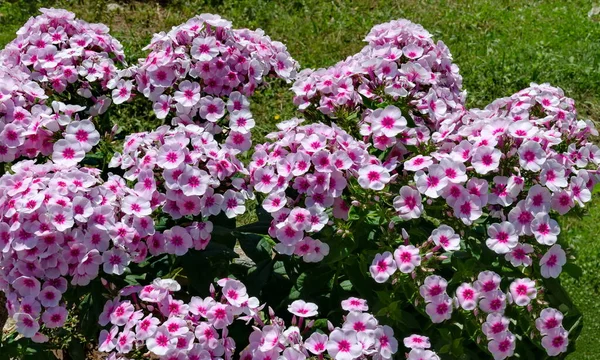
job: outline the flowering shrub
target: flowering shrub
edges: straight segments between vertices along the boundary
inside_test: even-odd
[[[79,96],[78,105],[93,103],[89,110],[90,115],[103,114],[112,101],[106,96],[107,84],[118,74],[117,64],[125,62],[122,45],[108,33],[109,28],[102,24],[91,24],[75,18],[75,14],[61,9],[47,9],[41,8],[42,15],[30,18],[24,26],[17,31],[17,38],[7,45],[0,55],[0,63],[8,67],[19,67],[30,74],[30,79],[38,83],[54,95],[68,99]],[[81,103],[84,98],[90,100]]]
[[[556,278],[564,271],[577,276],[567,244],[562,241],[556,217],[582,211],[599,179],[600,150],[589,138],[598,135],[591,121],[578,120],[574,102],[554,86],[537,84],[481,109],[466,109],[461,77],[448,49],[420,26],[403,19],[375,26],[366,37],[367,45],[357,54],[329,68],[300,71],[283,44],[273,41],[260,30],[233,29],[230,21],[205,13],[152,38],[148,56],[130,69],[118,70],[124,59],[119,43],[108,35],[106,26],[84,23],[63,10],[43,9],[43,15],[31,19],[0,55],[0,161],[14,164],[0,179],[0,289],[8,296],[7,308],[21,335],[41,343],[61,338],[70,314],[80,323],[73,329],[112,359],[307,359],[388,359],[402,355],[393,334],[403,334],[407,359],[535,357],[565,355],[581,330],[581,316]],[[252,145],[252,130],[258,121],[250,112],[250,97],[269,77],[293,81],[294,102],[304,117],[283,121],[263,144]],[[138,94],[150,100],[156,117],[167,121],[157,129],[126,135],[122,144],[113,144],[115,132],[98,120],[110,102],[125,107]],[[92,162],[94,148],[104,161]],[[119,146],[110,163],[108,149]]]
[[[260,30],[232,29],[230,22],[217,15],[205,14],[195,17],[165,33],[155,34],[151,42],[146,48],[151,50],[150,54],[135,67],[131,71],[137,85],[137,90],[152,101],[155,115],[162,120],[170,116],[172,125],[197,123],[213,134],[220,134],[222,130],[218,123],[228,112],[230,137],[243,136],[249,133],[254,124],[245,95],[250,97],[267,76],[279,77],[288,81],[295,76],[298,65],[291,57],[282,43],[273,41]],[[127,101],[131,95],[133,84],[131,80],[120,79],[117,83],[112,97],[118,102]]]
[[[100,268],[105,275],[122,275],[130,261],[142,262],[148,253],[143,239],[155,233],[154,224],[150,216],[150,205],[137,200],[135,191],[127,188],[124,179],[113,175],[106,181],[100,180],[100,172],[94,168],[74,167],[66,168],[50,163],[38,166],[30,161],[22,161],[12,167],[13,174],[8,174],[0,178],[0,195],[3,215],[0,219],[0,287],[7,295],[9,315],[15,316],[18,331],[25,337],[40,337],[39,331],[42,322],[47,329],[62,327],[66,320],[68,303],[63,297],[69,289],[69,284],[75,286],[86,286],[100,274]],[[138,205],[142,211],[136,212],[130,210]]]
[[[291,326],[286,326],[284,320],[275,316],[269,307],[269,315],[262,311],[265,306],[255,297],[250,297],[245,286],[238,280],[225,278],[218,281],[219,292],[211,285],[210,297],[192,297],[188,303],[173,297],[173,293],[180,290],[181,286],[176,281],[157,279],[150,285],[123,289],[119,294],[132,298],[126,301],[119,297],[106,303],[100,318],[100,325],[111,325],[110,330],[102,330],[99,340],[99,351],[112,353],[111,358],[123,355],[133,358],[138,354],[149,353],[164,359],[186,359],[233,358],[236,353],[236,342],[229,335],[229,329],[237,321],[253,325],[244,349],[239,353],[239,359],[305,359],[312,356],[340,359],[367,358],[389,359],[397,352],[398,344],[390,327],[379,325],[374,316],[364,311],[369,310],[363,299],[349,298],[341,304],[348,313],[341,327],[335,327],[329,322],[325,333],[314,331],[315,319],[318,314],[318,305],[300,300],[293,301],[286,310],[293,315]]]

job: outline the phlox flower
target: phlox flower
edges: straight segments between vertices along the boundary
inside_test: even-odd
[[[500,160],[502,154],[499,150],[489,146],[482,146],[475,149],[471,158],[471,162],[476,172],[483,175],[495,170],[498,168]]]
[[[464,183],[468,180],[466,173],[466,168],[464,164],[460,162],[456,162],[449,158],[443,158],[439,164],[442,168],[444,172],[445,178],[451,183],[459,184]]]
[[[161,356],[166,355],[170,351],[176,348],[177,339],[170,336],[169,332],[164,326],[160,326],[157,330],[154,335],[146,339],[145,344],[149,351],[156,355]]]
[[[438,355],[434,352],[430,350],[418,349],[411,349],[411,350],[408,354],[407,360],[438,360],[440,359]]]
[[[308,351],[315,355],[319,355],[323,353],[326,349],[327,344],[329,339],[327,335],[316,332],[314,332],[310,337],[305,340],[304,345]]]
[[[541,343],[544,348],[549,356],[555,356],[566,351],[569,343],[568,338],[568,332],[564,329],[561,326],[548,332],[542,339]]]
[[[39,330],[40,326],[38,322],[30,315],[25,313],[17,313],[13,315],[13,319],[16,323],[16,327],[18,332],[27,338],[32,338],[36,335]]]
[[[117,351],[124,354],[130,352],[133,348],[134,343],[135,339],[135,335],[133,331],[126,330],[122,332],[117,336],[116,347]]]
[[[408,160],[403,163],[404,169],[408,171],[417,171],[422,170],[429,167],[429,166],[433,164],[432,158],[429,156],[418,155]]]
[[[7,123],[4,127],[0,133],[0,139],[2,139],[3,145],[10,149],[17,148],[22,145],[25,141],[24,130],[13,123]]]
[[[587,182],[583,177],[578,176],[576,177],[572,177],[569,186],[568,191],[572,194],[575,201],[582,207],[583,207],[585,203],[589,202],[591,199],[591,192],[587,186]]]
[[[361,333],[368,333],[373,330],[375,330],[378,324],[377,319],[372,315],[368,313],[359,312],[355,312],[351,311],[347,316],[342,327],[343,330],[353,330],[360,334]]]
[[[531,266],[532,262],[531,256],[527,256],[535,251],[532,246],[528,244],[522,244],[518,243],[510,252],[506,253],[505,258],[506,260],[511,262],[512,265],[516,267],[521,266]]]
[[[219,54],[219,47],[215,38],[216,37],[209,36],[202,38],[203,37],[198,37],[194,39],[192,44],[191,51],[191,56],[196,59],[200,61],[210,61]]]
[[[482,214],[480,199],[479,197],[472,195],[466,195],[456,200],[453,207],[454,215],[462,221],[466,225],[470,225],[476,220],[480,218]]]
[[[341,305],[343,310],[348,311],[368,311],[368,308],[367,301],[363,299],[352,297],[351,297],[343,301],[342,301]]]
[[[105,252],[104,252],[102,256],[103,264],[103,269],[105,273],[109,274],[122,275],[129,264],[130,260],[129,256],[122,250],[118,248],[114,248],[110,250]]]
[[[40,282],[36,278],[27,276],[21,276],[13,281],[12,286],[21,296],[25,297],[29,296],[33,297],[37,297],[39,295],[41,288]]]
[[[377,254],[374,259],[371,266],[369,268],[371,275],[377,283],[382,283],[387,281],[389,277],[395,273],[397,269],[397,265],[392,254],[392,253],[386,251],[382,254]]]
[[[390,105],[383,109],[377,109],[370,114],[366,119],[371,122],[371,127],[374,136],[378,136],[383,135],[389,137],[394,137],[404,130],[407,124],[406,120],[402,115],[400,109],[392,105]]]
[[[538,184],[535,184],[529,189],[526,200],[526,204],[527,208],[535,214],[542,212],[547,213],[550,211],[550,208],[552,196],[548,189]]]
[[[252,128],[254,128],[256,123],[251,114],[249,110],[235,110],[230,115],[230,121],[229,126],[231,130],[237,132],[245,134],[250,132]]]
[[[318,315],[318,308],[316,304],[312,303],[308,303],[302,300],[297,300],[293,302],[288,306],[288,311],[293,314],[299,317],[312,317]]]
[[[66,308],[62,306],[58,307],[59,306],[55,307],[47,308],[42,315],[42,320],[45,326],[51,329],[58,328],[63,326],[68,316],[68,313]]]
[[[277,186],[277,176],[274,169],[268,166],[266,167],[262,167],[255,170],[253,176],[254,182],[254,186],[255,190],[267,194],[271,193],[273,189]]]
[[[245,203],[245,199],[243,194],[229,189],[223,194],[222,209],[225,213],[228,218],[232,218],[242,214],[246,211]]]
[[[529,304],[531,300],[536,298],[537,292],[535,281],[533,281],[528,278],[524,278],[522,279],[517,279],[512,282],[509,287],[512,298],[515,303],[520,306],[525,306]]]
[[[201,98],[199,104],[200,104],[199,113],[200,117],[210,122],[216,122],[220,119],[225,115],[225,103],[219,98],[214,98],[210,96],[205,97]]]
[[[427,349],[431,347],[430,341],[428,337],[416,334],[414,334],[405,338],[404,338],[403,342],[405,347],[412,349]]]
[[[165,251],[169,254],[174,254],[178,256],[182,256],[193,246],[193,242],[189,232],[185,229],[179,226],[175,226],[170,229],[165,230],[163,234],[165,243]]]
[[[99,341],[99,345],[98,350],[101,352],[111,352],[116,346],[117,340],[117,336],[119,332],[119,328],[116,326],[114,326],[108,331],[104,329],[100,332]]]
[[[519,201],[515,207],[509,212],[508,217],[508,221],[514,225],[515,229],[519,235],[532,235],[532,231],[531,226],[534,216],[527,207],[526,201]]]
[[[541,170],[541,166],[545,163],[546,159],[546,153],[538,142],[532,141],[526,141],[520,146],[518,151],[519,157],[519,163],[521,167],[525,169],[530,171],[537,172]]]
[[[483,311],[487,313],[503,313],[506,307],[506,294],[499,290],[492,290],[492,291],[484,293],[482,297],[479,302],[479,308]]]
[[[207,312],[212,306],[216,304],[215,300],[210,297],[204,299],[197,297],[192,297],[190,304],[190,312],[195,315],[200,315],[206,317]]]
[[[223,295],[232,306],[240,307],[249,299],[246,288],[241,282],[236,280],[228,279],[225,283],[223,287]]]
[[[552,331],[558,328],[562,325],[563,315],[561,312],[553,308],[546,308],[541,311],[539,317],[535,320],[536,327],[542,335],[547,335]]]
[[[509,222],[504,222],[500,223],[495,223],[489,226],[487,232],[489,237],[486,241],[486,245],[492,250],[498,254],[505,254],[511,251],[518,243],[518,237],[515,229],[513,225]]]
[[[511,178],[503,176],[495,176],[493,179],[493,185],[489,195],[489,204],[497,204],[501,205],[505,207],[511,205],[519,194],[520,190],[511,180]]]
[[[500,336],[500,337],[509,330],[509,319],[505,317],[501,314],[496,313],[492,313],[487,315],[486,321],[482,325],[482,332],[486,335],[488,340],[491,340]]]
[[[418,191],[423,194],[431,198],[436,198],[441,195],[441,191],[445,188],[448,183],[448,179],[445,177],[445,172],[443,168],[438,164],[434,164],[429,167],[427,175],[424,171],[420,170],[415,173],[414,178]]]
[[[494,291],[499,289],[501,278],[499,275],[492,271],[483,271],[478,274],[478,277],[474,284],[474,285],[478,292],[483,293]]]
[[[162,325],[169,333],[173,337],[177,337],[185,334],[189,332],[189,328],[186,321],[182,319],[175,317],[171,317],[165,321]]]
[[[558,236],[560,233],[560,227],[557,221],[550,218],[548,214],[540,212],[541,213],[536,214],[535,217],[531,223],[531,230],[537,241],[541,244],[550,246],[556,243]]]
[[[481,205],[487,204],[489,195],[488,190],[489,185],[487,181],[483,179],[473,178],[468,180],[466,185],[466,189],[469,194],[478,198]]]
[[[460,249],[460,236],[454,232],[452,228],[446,225],[442,224],[437,228],[432,231],[430,238],[435,244],[436,246],[440,246],[446,251],[454,251]]]
[[[361,186],[366,189],[378,190],[382,190],[386,184],[390,181],[390,176],[388,171],[384,167],[377,165],[368,165],[361,168],[358,172],[358,181]]]
[[[516,340],[514,335],[509,332],[505,332],[491,340],[488,345],[488,349],[492,354],[495,360],[502,360],[507,358],[513,356],[516,344]]]
[[[442,296],[446,294],[447,282],[444,278],[436,275],[431,275],[425,278],[424,284],[420,286],[419,291],[422,296],[426,302],[432,302],[437,300]]]
[[[358,341],[356,331],[351,330],[345,331],[336,328],[329,336],[329,340],[326,345],[328,354],[335,360],[352,360],[358,358],[362,353],[362,347]]]
[[[540,175],[540,181],[541,185],[545,186],[552,191],[556,192],[563,188],[567,187],[568,183],[565,174],[565,167],[553,159],[549,159],[542,165],[542,169]]]
[[[394,336],[394,332],[392,328],[386,325],[382,326],[378,326],[374,332],[376,346],[379,355],[384,359],[391,359],[394,354],[398,351],[398,342]],[[371,336],[366,333],[362,333],[364,335]]]
[[[233,314],[232,307],[228,305],[222,304],[216,304],[211,307],[208,311],[206,316],[208,321],[217,329],[223,329],[230,325],[233,321]]]
[[[434,323],[440,323],[451,318],[453,307],[453,300],[447,295],[445,294],[436,298],[431,302],[426,305],[426,312],[430,317],[431,321]]]
[[[178,91],[174,92],[173,98],[175,101],[185,107],[190,108],[194,106],[199,102],[201,97],[200,90],[201,90],[200,85],[196,82],[190,82],[189,80],[185,80],[178,84]]]
[[[81,161],[85,156],[85,152],[80,143],[78,142],[70,141],[66,139],[61,139],[56,142],[53,147],[52,159],[57,165],[65,167],[70,167],[75,165]]]
[[[161,323],[159,319],[155,317],[151,314],[149,314],[138,322],[135,327],[136,339],[141,341],[145,341],[150,337],[154,335],[154,334],[158,328],[159,324]]]
[[[251,133],[244,133],[232,131],[227,138],[225,143],[230,149],[235,150],[242,152],[248,151],[251,147],[252,142],[251,141]]]
[[[113,310],[110,315],[110,321],[113,325],[122,326],[128,323],[129,319],[133,314],[135,310],[134,306],[129,301],[125,301],[118,304]]]
[[[170,143],[161,146],[157,155],[156,161],[158,166],[165,169],[174,169],[178,168],[185,158],[185,154],[180,144],[174,143]]]
[[[158,99],[153,105],[153,109],[155,114],[158,119],[165,119],[169,113],[171,109],[171,107],[172,97],[167,95],[161,95]]]
[[[570,209],[574,207],[573,195],[565,190],[559,190],[554,192],[552,198],[551,205],[552,209],[559,213],[560,215],[564,215],[570,211]]]
[[[557,278],[562,271],[562,267],[566,264],[566,255],[559,244],[554,244],[543,256],[540,261],[540,269],[542,277],[547,278]]]
[[[129,80],[128,81],[121,79],[116,83],[115,89],[112,92],[112,100],[114,104],[120,104],[125,102],[130,99],[132,94],[133,82]]]
[[[420,193],[415,189],[411,187],[407,186],[403,186],[400,190],[399,195],[394,198],[393,203],[395,210],[397,211],[400,218],[406,220],[415,219],[420,217],[422,213],[423,209],[422,200]]]
[[[406,245],[400,245],[394,252],[394,258],[397,267],[400,272],[405,273],[411,273],[415,268],[421,264],[421,257],[419,254],[419,249],[418,249],[412,245],[404,246]]]
[[[460,306],[465,310],[469,311],[474,310],[477,306],[477,302],[479,295],[476,289],[470,284],[466,283],[462,283],[456,290],[456,297]]]
[[[180,190],[187,196],[192,196],[196,195],[200,196],[204,195],[210,183],[211,179],[210,175],[205,171],[192,166],[186,165],[185,169],[178,178],[177,181],[179,185]]]
[[[46,286],[41,290],[39,295],[38,295],[41,305],[47,308],[57,307],[59,303],[62,296],[62,293],[53,286]]]

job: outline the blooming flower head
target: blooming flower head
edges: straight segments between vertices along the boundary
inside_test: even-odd
[[[541,275],[546,278],[557,278],[562,271],[562,267],[566,264],[566,254],[559,244],[555,244],[547,251],[541,259],[540,264]]]
[[[385,282],[397,269],[397,265],[391,252],[385,252],[382,254],[377,254],[373,260],[372,264],[369,269],[370,269],[371,275],[375,280],[376,282],[381,283]]]
[[[318,315],[318,307],[313,303],[308,303],[301,300],[297,300],[293,302],[288,306],[288,311],[293,314],[299,317],[312,317]]]
[[[419,250],[412,245],[407,246],[401,245],[394,252],[394,258],[397,267],[400,272],[405,273],[411,273],[415,268],[415,267],[420,265],[421,261],[421,257],[419,254]]]

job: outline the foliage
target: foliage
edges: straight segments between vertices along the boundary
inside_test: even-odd
[[[460,218],[452,220],[452,208],[445,207],[444,203],[434,200],[433,204],[426,203],[425,216],[419,216],[408,226],[400,224],[415,216],[409,215],[397,205],[394,196],[402,194],[403,184],[410,185],[412,180],[405,173],[397,178],[395,174],[398,164],[391,157],[397,155],[384,143],[374,139],[381,135],[376,128],[379,114],[383,111],[397,109],[407,123],[400,125],[400,133],[407,128],[428,128],[428,132],[443,133],[456,117],[445,115],[461,114],[467,130],[475,121],[483,121],[494,125],[497,118],[511,113],[510,101],[528,94],[532,94],[530,119],[542,119],[546,116],[556,116],[555,110],[548,110],[538,98],[551,94],[549,101],[558,101],[568,117],[567,128],[559,124],[556,129],[566,134],[576,134],[571,138],[567,135],[563,140],[568,144],[576,144],[575,152],[584,147],[588,153],[595,153],[595,149],[584,142],[591,124],[581,125],[575,121],[571,100],[565,97],[560,90],[543,86],[535,86],[514,96],[493,104],[484,111],[472,111],[464,115],[462,106],[452,109],[450,104],[462,104],[464,96],[461,92],[460,80],[456,80],[456,88],[452,90],[455,97],[453,101],[444,104],[446,110],[439,114],[433,109],[428,109],[421,106],[432,103],[431,92],[440,97],[440,90],[433,86],[430,91],[410,92],[407,98],[402,94],[379,93],[378,85],[372,87],[376,96],[359,90],[350,104],[346,103],[333,111],[315,111],[311,106],[319,103],[319,98],[298,99],[306,95],[299,92],[295,84],[296,104],[309,104],[308,110],[304,105],[304,116],[311,121],[324,121],[327,125],[301,125],[295,120],[282,124],[280,132],[267,136],[271,141],[259,146],[253,156],[241,153],[247,148],[238,148],[229,141],[230,149],[234,148],[234,154],[239,153],[240,160],[230,159],[237,168],[233,177],[217,175],[211,171],[210,163],[198,162],[195,156],[203,157],[209,154],[208,150],[198,151],[195,146],[189,148],[190,139],[193,144],[209,134],[215,137],[217,144],[227,145],[227,138],[232,136],[234,120],[238,114],[228,113],[220,119],[211,120],[200,112],[201,120],[196,122],[200,129],[190,126],[184,121],[188,128],[181,127],[170,130],[160,127],[157,131],[128,136],[122,155],[115,157],[110,165],[118,165],[122,170],[114,170],[127,180],[117,180],[118,185],[123,187],[124,193],[116,195],[117,219],[124,215],[123,225],[135,220],[135,207],[127,208],[133,204],[146,208],[144,201],[149,201],[157,232],[140,238],[125,240],[126,245],[132,240],[136,247],[131,255],[133,261],[124,274],[102,274],[102,280],[93,278],[85,297],[76,289],[65,294],[68,304],[80,304],[70,310],[73,315],[81,314],[81,321],[74,325],[73,333],[84,333],[88,339],[95,339],[95,324],[100,307],[107,295],[114,296],[120,288],[128,284],[147,284],[156,277],[175,278],[180,281],[188,295],[201,295],[210,283],[222,277],[233,276],[244,281],[250,294],[260,295],[260,299],[273,306],[275,312],[284,317],[289,316],[282,312],[292,300],[302,298],[319,304],[320,313],[328,319],[339,319],[342,315],[338,307],[339,302],[351,295],[360,296],[368,300],[374,314],[378,316],[382,323],[392,325],[397,333],[408,335],[412,332],[425,333],[431,337],[433,349],[450,357],[473,356],[479,351],[487,352],[486,343],[475,338],[476,330],[482,320],[481,315],[472,317],[466,312],[456,315],[460,326],[422,326],[429,323],[431,314],[424,313],[425,306],[417,294],[415,282],[408,277],[394,275],[394,289],[381,285],[374,286],[369,275],[372,258],[384,247],[392,251],[401,245],[406,246],[411,243],[425,251],[439,251],[441,246],[434,247],[431,240],[425,241],[440,224],[440,220],[452,226],[460,236],[465,247],[458,251],[452,249],[440,256],[424,253],[423,263],[415,264],[419,269],[412,276],[419,285],[430,270],[428,267],[437,268],[437,273],[448,278],[452,292],[461,281],[473,281],[480,270],[493,269],[507,279],[502,281],[501,287],[508,294],[509,282],[524,275],[531,277],[540,276],[538,267],[515,271],[509,262],[489,251],[481,241],[485,239],[494,214],[490,213],[472,225]],[[255,175],[262,166],[258,161],[260,151],[264,151],[274,158],[268,160],[268,164],[276,166],[279,155],[273,155],[280,146],[288,146],[290,153],[301,153],[293,142],[288,145],[290,131],[301,134],[306,130],[308,136],[315,133],[325,136],[332,133],[336,136],[362,135],[367,144],[372,141],[374,146],[368,152],[373,158],[365,162],[355,162],[343,176],[348,185],[340,188],[332,209],[325,210],[329,205],[324,205],[317,217],[327,216],[332,220],[323,228],[313,226],[302,230],[294,227],[294,231],[305,231],[312,237],[303,239],[301,244],[286,243],[276,231],[284,228],[287,215],[285,211],[269,211],[275,220],[271,223],[271,216],[263,211],[262,207],[277,194],[285,193],[281,199],[290,204],[289,212],[305,206],[308,211],[315,200],[314,194],[305,195],[296,188],[292,189],[295,180],[287,177],[285,188],[278,182],[275,189],[260,191],[260,177]],[[133,181],[139,175],[140,163],[149,153],[165,151],[175,140],[186,153],[191,150],[192,159],[183,161],[200,171],[209,171],[215,178],[209,181],[204,178],[217,193],[231,199],[235,196],[227,191],[240,192],[240,197],[236,200],[239,207],[244,201],[248,208],[258,213],[248,217],[258,219],[257,223],[245,224],[247,220],[238,221],[238,228],[230,218],[245,212],[246,208],[237,210],[222,208],[224,216],[204,212],[204,204],[201,211],[182,214],[177,210],[187,201],[196,202],[190,197],[197,196],[200,202],[205,196],[205,192],[182,194],[182,184],[162,183],[170,175],[168,167],[159,161],[152,177],[157,186],[154,193],[145,195],[139,192],[140,184]],[[134,117],[152,119],[151,104],[140,96],[133,96],[123,105],[110,107],[105,118],[89,119],[99,124],[106,123],[101,135],[109,135],[94,150],[86,155],[81,164],[102,168],[102,177],[109,185],[112,178],[107,178],[108,155],[119,146],[110,141],[116,138],[122,138],[125,133],[151,128],[144,119],[137,128],[128,121],[121,136],[110,133],[110,121],[131,113]],[[526,308],[535,315],[548,304],[561,310],[566,315],[562,325],[569,331],[571,341],[581,332],[580,315],[556,279],[543,280],[543,286],[547,291],[542,292],[538,282],[538,299],[545,299],[533,309]],[[539,347],[539,335],[531,337],[531,341],[538,343],[538,349],[526,340],[529,334],[534,318],[519,310],[507,310],[507,315],[514,319],[519,319],[513,331],[524,336],[519,336],[517,352],[533,356],[529,351],[544,353],[543,348]],[[257,96],[252,99],[252,110],[259,103],[259,111],[252,111],[254,119],[262,118],[263,108],[279,103],[282,99],[275,89],[283,85],[274,80],[275,88],[266,87],[258,91]],[[406,143],[400,152],[405,161],[411,159],[411,155],[420,154],[428,157],[436,148],[426,140],[421,144]],[[316,264],[305,264],[304,261],[315,261],[303,248],[304,244],[310,249],[329,249],[323,261]],[[121,85],[116,81],[108,87],[118,92],[127,81],[140,81],[126,71],[118,75],[122,80]],[[254,263],[249,267],[231,260],[239,256],[240,251],[233,251],[236,243]],[[505,153],[514,154],[513,160],[508,156],[501,167],[507,171],[512,166],[517,165],[521,149],[519,155],[509,152],[507,148],[501,148]],[[538,181],[535,168],[528,168],[526,162],[526,170],[523,174],[528,189],[532,181]],[[542,245],[551,245],[552,240],[541,240],[528,234],[518,234],[533,242],[540,256],[544,250],[536,245],[535,240]],[[177,242],[187,236],[191,237],[191,243],[180,250],[168,246],[169,241]],[[172,82],[159,92],[175,96],[177,88],[183,92],[182,84],[176,85]],[[582,275],[582,271],[570,262],[563,270],[577,278]],[[256,129],[252,130],[254,140],[258,129],[258,140],[267,132],[265,124],[259,123]],[[382,186],[371,184],[371,170],[377,170]],[[51,157],[57,164],[62,160],[57,154],[58,150],[62,151],[64,160],[65,148],[56,149],[56,145]],[[248,337],[231,332],[237,343],[244,344]],[[544,145],[545,158],[557,156],[549,146]],[[190,112],[172,104],[177,116]],[[572,156],[573,150],[558,145],[557,150]],[[155,89],[151,88],[144,95],[156,103],[157,97],[151,93]],[[257,196],[259,205],[253,209],[252,188]],[[152,249],[153,243],[167,246],[157,245],[147,259],[144,248]],[[513,145],[515,151],[524,145],[522,141],[516,140]],[[223,97],[225,101],[232,98],[229,93],[212,94]],[[202,232],[206,226],[209,233],[212,225],[212,236],[207,238]],[[468,170],[470,175],[483,172],[476,167]],[[484,176],[490,184],[498,182],[493,176]],[[285,170],[277,168],[279,178],[287,176]],[[407,231],[401,239],[399,226],[404,226]],[[514,195],[519,200],[525,200],[526,190],[520,195]],[[331,152],[339,149],[340,144],[332,144]],[[292,253],[302,256],[304,260],[286,255]],[[202,264],[207,271],[198,272],[198,264]],[[290,138],[300,140],[306,135],[294,135]],[[301,73],[299,82],[306,81],[307,77]],[[418,190],[425,196],[433,197],[429,192]],[[129,141],[137,142],[135,146],[127,148]],[[247,177],[242,167],[246,166],[250,169]],[[210,123],[219,123],[216,132]],[[459,127],[448,132],[457,131],[453,136],[458,137]],[[40,98],[36,103],[43,104],[46,99]],[[555,211],[563,212],[562,208],[553,206]],[[133,197],[126,202],[124,198],[127,194]],[[427,69],[433,72],[440,72],[439,68]],[[398,133],[385,135],[393,139]],[[580,173],[578,179],[589,180]],[[557,199],[560,192],[558,187],[555,192]],[[18,349],[20,345],[15,342],[13,348]],[[581,202],[587,202],[590,198],[584,197]],[[14,180],[12,173],[6,179]],[[455,70],[447,70],[453,74],[458,74]],[[23,169],[13,168],[13,173]],[[328,94],[320,90],[320,96]],[[295,4],[299,9],[305,5]],[[566,243],[561,240],[561,244],[566,248]],[[397,95],[405,99],[398,101]],[[203,89],[208,85],[201,82]],[[335,124],[341,126],[344,130],[337,128]],[[25,166],[25,172],[32,171]],[[152,120],[156,125],[161,121]],[[126,6],[139,6],[134,3]],[[450,99],[442,96],[445,102]],[[162,197],[166,195],[166,204]],[[441,81],[447,86],[448,81]],[[66,240],[70,245],[73,240]],[[123,246],[117,242],[115,246]],[[359,63],[365,59],[359,58]],[[42,155],[49,156],[50,152]],[[75,118],[75,122],[82,120]]]

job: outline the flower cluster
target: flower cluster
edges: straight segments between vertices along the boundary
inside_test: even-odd
[[[127,210],[132,198],[123,179],[113,175],[105,182],[101,182],[99,170],[87,168],[66,168],[52,164],[36,165],[31,161],[22,161],[12,167],[13,174],[7,174],[0,178],[1,217],[0,222],[0,288],[7,294],[9,314],[17,321],[17,330],[26,337],[35,337],[42,323],[49,329],[63,326],[68,311],[61,300],[69,285],[84,286],[99,275],[100,267],[107,274],[122,275],[130,261],[142,261],[148,252],[140,237],[148,235],[154,222],[144,214],[136,214]]]
[[[100,140],[100,134],[97,130],[91,118],[81,119],[80,114],[87,107],[76,105],[69,105],[56,101],[52,102],[51,107],[45,104],[46,96],[43,89],[25,73],[16,68],[8,68],[0,66],[0,78],[3,82],[0,86],[0,153],[0,163],[12,162],[20,158],[35,158],[39,155],[51,157],[55,164],[66,167],[71,167],[83,160],[85,156]]]
[[[232,218],[242,214],[246,211],[245,201],[253,196],[248,190],[245,181],[240,175],[247,174],[247,170],[235,155],[250,147],[250,140],[246,139],[243,145],[229,143],[219,144],[210,132],[196,125],[180,125],[174,129],[164,125],[153,132],[132,134],[126,137],[122,154],[116,154],[108,165],[126,170],[124,178],[135,182],[133,188],[139,197],[131,204],[139,204],[139,200],[143,200],[149,210],[159,207],[173,219],[200,219],[224,213],[227,217]],[[213,223],[207,222],[193,222],[187,231],[179,227],[166,231],[164,237],[154,236],[149,246],[152,255],[164,252],[180,255],[184,254],[192,247],[198,250],[204,249],[208,244]],[[166,236],[176,230],[181,236]]]
[[[330,252],[328,245],[307,235],[322,230],[329,221],[330,211],[335,219],[348,219],[349,205],[342,196],[350,185],[348,181],[357,181],[365,189],[381,190],[390,179],[389,168],[394,168],[395,164],[383,164],[375,157],[368,153],[368,145],[355,139],[335,125],[329,126],[319,123],[301,125],[302,119],[291,119],[278,125],[279,131],[268,135],[272,142],[256,146],[249,168],[250,183],[255,192],[266,194],[262,204],[263,208],[272,215],[273,220],[268,233],[279,241],[276,248],[278,252],[290,255],[295,254],[302,257],[307,262],[319,262]]]
[[[459,120],[464,110],[464,94],[461,90],[462,79],[448,49],[442,42],[434,43],[430,35],[422,26],[403,19],[375,26],[366,37],[369,44],[363,48],[361,52],[329,68],[316,70],[309,69],[301,71],[292,89],[295,94],[294,103],[302,110],[311,113],[316,111],[340,121],[345,117],[354,113],[361,113],[371,103],[380,103],[388,101],[401,103],[408,111],[405,115],[410,117],[410,121],[419,126],[407,132],[403,128],[407,121],[396,111],[377,111],[370,119],[360,119],[362,124],[361,133],[366,136],[372,136],[378,148],[390,147],[396,143],[396,137],[415,137],[416,134],[436,131],[445,132]]]
[[[397,352],[398,344],[390,327],[379,325],[374,316],[366,312],[369,308],[364,300],[351,298],[342,302],[342,308],[348,312],[341,327],[334,327],[329,321],[328,334],[313,330],[314,320],[308,320],[318,315],[318,305],[300,300],[293,301],[288,307],[288,311],[293,314],[292,325],[288,326],[269,309],[269,316],[262,311],[265,305],[261,305],[256,297],[249,296],[243,283],[233,279],[225,278],[218,281],[219,292],[211,285],[210,296],[204,298],[193,296],[188,303],[175,298],[173,294],[182,288],[175,280],[156,279],[151,285],[140,287],[129,287],[121,290],[119,297],[106,303],[99,320],[101,326],[111,325],[109,330],[101,330],[99,351],[112,353],[108,359],[122,359],[135,351],[148,352],[162,359],[230,359],[237,355],[242,359],[271,359],[302,360],[312,356],[325,357],[338,360],[367,359],[389,359]],[[249,345],[237,354],[235,341],[229,336],[229,327],[236,321],[253,325],[249,337]],[[428,347],[424,338],[421,348]],[[416,340],[409,344],[416,349]]]
[[[292,59],[282,43],[273,41],[260,30],[232,29],[230,22],[217,15],[203,14],[191,19],[165,33],[156,34],[146,48],[152,51],[138,66],[131,69],[138,91],[151,100],[157,117],[163,119],[172,114],[172,125],[194,123],[202,125],[215,135],[223,130],[217,123],[228,113],[229,128],[233,134],[247,134],[254,125],[245,96],[251,96],[257,87],[268,76],[275,76],[288,81],[294,77],[298,66],[297,62]],[[117,102],[126,101],[130,96],[133,85],[132,81],[123,78],[116,83],[113,98]]]
[[[58,122],[52,120],[52,110],[43,104],[47,98],[42,88],[35,82],[29,79],[29,75],[18,68],[10,68],[0,65],[0,130],[0,163],[11,162],[20,157],[34,157],[41,153],[48,156],[52,151],[52,146],[50,142],[53,132],[47,129],[45,125],[49,125],[49,127],[58,126]]]
[[[49,9],[41,8],[42,15],[30,18],[24,26],[17,31],[17,38],[7,45],[0,53],[0,64],[9,67],[18,67],[30,74],[30,79],[38,83],[56,95],[67,94],[71,97],[76,95],[85,100],[85,104],[91,103],[89,110],[90,115],[103,114],[111,103],[111,99],[104,94],[109,82],[116,77],[118,70],[117,65],[124,62],[124,53],[120,42],[108,34],[109,28],[102,24],[91,24],[75,18],[75,14],[61,9]]]
[[[26,337],[37,336],[41,322],[50,329],[62,326],[67,317],[66,304],[61,299],[70,284],[74,286],[86,286],[99,275],[100,268],[107,274],[122,275],[131,262],[141,263],[149,255],[171,254],[184,255],[190,248],[205,249],[211,237],[212,222],[190,222],[186,227],[174,226],[162,232],[156,231],[152,212],[164,203],[164,195],[147,190],[148,181],[143,181],[131,189],[122,177],[111,175],[107,181],[102,182],[99,170],[89,168],[67,167],[50,163],[38,166],[29,161],[22,161],[12,167],[13,174],[7,174],[0,178],[0,194],[3,215],[0,219],[0,287],[7,295],[9,313],[17,322],[17,330]]]

